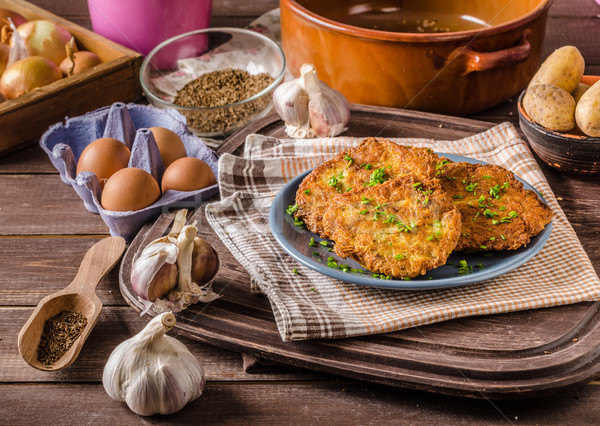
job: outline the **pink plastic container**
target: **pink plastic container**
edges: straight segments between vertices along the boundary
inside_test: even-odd
[[[107,38],[141,53],[145,56],[157,45],[162,41],[183,33],[195,30],[209,28],[210,22],[212,0],[87,0],[93,31]]]

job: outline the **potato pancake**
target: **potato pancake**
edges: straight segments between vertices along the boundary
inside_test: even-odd
[[[334,240],[334,252],[340,256],[352,258],[372,272],[398,278],[414,277],[446,263],[449,254],[453,251],[460,237],[461,221],[460,214],[449,196],[442,190],[438,179],[421,179],[411,175],[405,175],[375,186],[349,192],[331,199],[323,216],[324,231]]]
[[[461,236],[455,250],[469,252],[495,250],[513,250],[529,243],[531,238],[541,232],[552,219],[552,211],[539,198],[535,192],[524,188],[521,182],[517,180],[512,172],[500,166],[457,162],[444,165],[439,176],[443,190],[447,192],[460,212],[462,220]]]
[[[327,207],[338,197],[350,191],[371,187],[407,174],[415,175],[419,179],[433,178],[441,158],[429,148],[418,148],[400,145],[388,140],[377,138],[365,138],[360,145],[338,155],[332,159],[315,168],[301,183],[296,194],[296,203],[298,207],[295,215],[303,220],[309,230],[322,236],[326,237],[322,224],[323,215]]]

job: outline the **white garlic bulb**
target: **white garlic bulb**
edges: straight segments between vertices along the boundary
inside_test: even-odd
[[[315,67],[311,64],[304,64],[301,68],[301,77],[280,85],[273,94],[274,107],[286,125],[286,133],[293,138],[331,137],[341,134],[346,130],[350,117],[350,109],[346,98],[339,92],[318,79]]]
[[[166,236],[153,241],[145,248],[133,264],[130,277],[132,288],[145,308],[143,314],[151,308],[158,313],[169,311],[178,312],[195,303],[201,301],[207,303],[221,297],[212,290],[212,281],[217,272],[219,265],[218,255],[214,249],[211,253],[215,258],[210,262],[212,277],[203,276],[203,281],[197,283],[193,281],[193,271],[205,269],[200,265],[194,265],[195,261],[209,262],[207,256],[193,256],[196,237],[198,230],[195,224],[185,225],[187,210],[183,209],[176,214],[171,232]]]
[[[104,388],[108,395],[115,400],[125,402],[132,411],[139,415],[148,416],[155,414],[170,414],[181,410],[187,403],[200,397],[205,386],[205,378],[203,369],[197,358],[189,351],[187,347],[176,339],[164,334],[176,324],[174,313],[166,312],[155,317],[136,335],[118,345],[111,354],[104,368],[102,379]]]

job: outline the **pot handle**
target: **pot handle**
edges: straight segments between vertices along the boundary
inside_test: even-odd
[[[504,67],[520,63],[529,58],[531,51],[531,45],[528,39],[531,33],[531,29],[526,29],[523,33],[517,45],[513,47],[493,52],[479,52],[467,46],[460,47],[451,52],[446,62],[447,66],[456,61],[462,69],[461,76],[468,74],[475,71],[486,71]]]

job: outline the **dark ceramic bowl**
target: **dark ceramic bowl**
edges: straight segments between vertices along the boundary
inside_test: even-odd
[[[520,128],[528,139],[532,148],[539,157],[550,166],[560,171],[576,174],[585,175],[600,174],[600,138],[587,136],[579,131],[571,133],[564,133],[550,130],[532,121],[522,106],[522,101],[525,91],[523,91],[519,97],[517,106],[518,110]],[[582,82],[591,85],[600,80],[600,76],[583,76]]]

